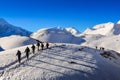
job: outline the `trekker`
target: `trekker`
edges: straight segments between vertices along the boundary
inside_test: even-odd
[[[38,41],[37,44],[36,44],[38,48],[38,52],[39,51],[40,43]]]
[[[30,50],[28,47],[25,49],[27,60],[29,58],[29,54]]]
[[[35,52],[35,48],[34,43],[31,48],[32,48],[33,55]]]
[[[41,48],[43,51],[44,46],[43,42],[42,44],[41,42]]]
[[[20,64],[21,62],[21,51],[18,50],[16,55],[18,56],[18,60]]]
[[[96,50],[98,48],[96,45]]]
[[[46,46],[47,50],[49,47],[49,43],[47,41]]]

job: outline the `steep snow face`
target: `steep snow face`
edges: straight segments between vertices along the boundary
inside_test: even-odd
[[[39,30],[31,35],[32,38],[38,39],[45,42],[50,42],[63,43],[70,43],[79,44],[83,42],[85,42],[83,41],[85,40],[80,37],[76,37],[69,32],[64,29],[58,28],[51,28],[47,29],[43,29]]]
[[[32,33],[30,32],[25,30],[20,28],[21,27],[17,27],[10,24],[4,20],[5,19],[0,18],[0,37],[8,36],[13,35],[19,35],[24,36],[28,36]]]
[[[119,20],[117,24],[115,24],[111,22],[97,25],[92,28],[94,29],[87,29],[82,33],[85,34],[94,34],[107,35],[105,36],[112,35],[119,35],[120,33],[120,22]]]
[[[2,49],[6,50],[18,47],[31,44],[36,43],[36,41],[28,37],[18,36],[11,36],[7,37],[4,37],[0,38],[0,42],[1,48],[4,48]]]

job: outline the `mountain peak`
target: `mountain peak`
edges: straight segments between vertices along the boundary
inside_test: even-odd
[[[0,19],[0,24],[8,24],[8,23],[5,19],[1,18]]]
[[[65,28],[65,30],[73,34],[73,35],[81,33],[75,28],[73,27],[67,27],[69,28]]]

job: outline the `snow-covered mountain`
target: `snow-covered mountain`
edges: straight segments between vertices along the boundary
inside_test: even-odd
[[[13,35],[14,36],[4,37],[0,38],[0,46],[2,51],[3,49],[6,50],[15,48],[27,45],[36,43],[36,41],[28,37],[23,36]]]
[[[58,28],[48,28],[44,29],[41,29],[36,32],[35,32],[30,36],[33,38],[37,39],[41,41],[48,42],[63,43],[70,43],[79,44],[83,42],[84,42],[84,38],[83,40],[82,37],[77,37],[72,34],[73,33],[75,32],[76,34],[76,30],[74,30],[71,28],[64,28],[66,29]]]
[[[116,24],[111,22],[100,24],[99,24],[95,26],[91,29],[89,29],[89,28],[84,31],[83,33],[86,34],[99,34],[108,36],[109,35],[119,35],[120,33],[120,24],[119,20],[117,24],[116,22]]]
[[[8,36],[13,35],[19,35],[24,36],[28,36],[32,33],[19,27],[14,26],[10,24],[2,18],[0,18],[0,37]]]

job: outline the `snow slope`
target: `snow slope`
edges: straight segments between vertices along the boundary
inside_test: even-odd
[[[19,48],[8,50],[9,51],[0,52],[0,79],[3,80],[120,80],[120,75],[119,77],[120,69],[119,65],[116,64],[106,59],[99,55],[100,51],[93,48],[86,47],[81,51],[78,50],[82,47],[80,45],[60,44],[51,44],[50,49],[46,49],[42,51],[36,52],[35,54],[31,54],[29,60],[26,61],[24,50],[26,47],[26,46]],[[22,62],[19,66],[19,64],[16,59],[16,52],[18,49],[22,51]],[[31,47],[31,45],[28,46]]]
[[[36,43],[36,41],[28,37],[22,36],[12,35],[14,36],[4,37],[0,38],[0,44],[2,49],[6,50],[18,47],[27,45],[31,44]]]
[[[82,37],[78,37],[74,36],[71,32],[64,30],[66,29],[56,28],[47,28],[45,29],[41,29],[36,32],[35,32],[30,36],[33,38],[41,40],[39,41],[49,42],[62,43],[68,43],[79,44],[85,42],[84,38],[83,40]]]
[[[32,33],[30,32],[25,30],[19,27],[14,26],[10,24],[2,18],[0,18],[0,37],[8,36],[13,35],[19,35],[24,36],[28,36]]]
[[[84,31],[83,33],[86,34],[94,34],[107,35],[107,36],[110,35],[119,35],[120,33],[120,27],[119,20],[117,24],[116,22],[116,24],[111,22],[100,24],[99,24],[95,26],[91,29],[89,29],[89,28]]]
[[[105,49],[113,50],[116,51],[120,53],[119,45],[120,46],[120,35],[116,35],[116,36],[106,36],[106,37],[103,37],[101,36],[101,37],[99,36],[98,38],[97,36],[93,36],[92,34],[91,37],[86,37],[85,41],[86,40],[86,42],[82,44],[84,46],[94,47],[95,48],[95,46],[98,46],[99,49],[100,47],[104,47]],[[91,37],[92,37],[92,38]]]

